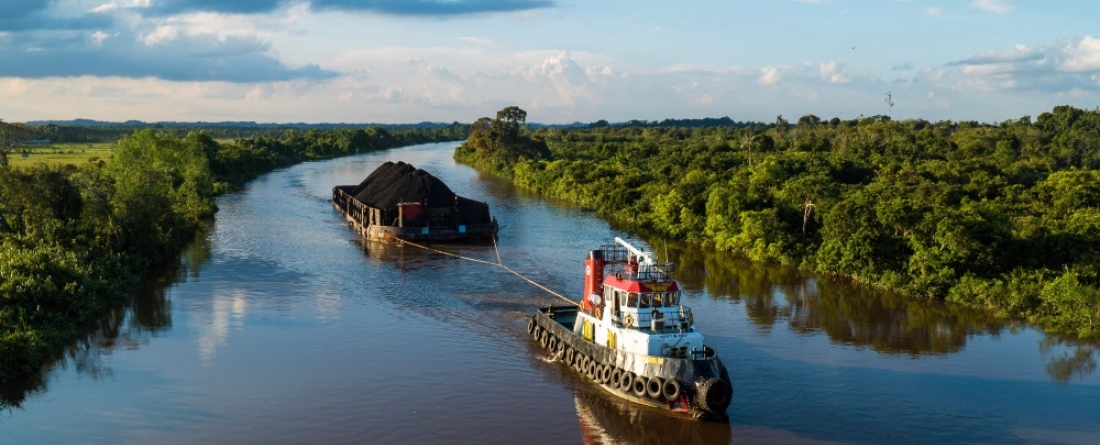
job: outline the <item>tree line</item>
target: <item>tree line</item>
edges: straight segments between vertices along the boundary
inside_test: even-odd
[[[83,165],[36,165],[25,168],[0,167],[0,381],[36,371],[87,325],[100,317],[129,292],[143,276],[174,257],[215,214],[214,197],[270,170],[308,160],[322,159],[422,143],[459,140],[466,136],[452,128],[393,130],[376,128],[293,131],[282,138],[266,137],[242,138],[230,143],[220,143],[204,132],[193,132],[185,136],[150,129],[138,131],[119,139],[110,160],[93,160]]]
[[[506,175],[522,187],[577,203],[665,238],[690,240],[758,260],[794,265],[803,269],[840,275],[907,293],[992,309],[1000,316],[1029,318],[1049,331],[1082,338],[1100,338],[1100,132],[1100,112],[1061,106],[1039,115],[992,124],[920,120],[895,121],[886,116],[827,121],[808,114],[793,124],[779,116],[774,123],[718,127],[636,126],[525,130],[524,136],[547,144],[548,156],[488,157],[468,144],[456,150],[456,159]]]

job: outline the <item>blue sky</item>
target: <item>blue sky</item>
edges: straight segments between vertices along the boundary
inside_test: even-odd
[[[889,114],[896,119],[1001,121],[1039,114],[1063,104],[1092,109],[1100,105],[1100,2],[1045,0],[769,0],[763,1],[539,0],[0,0],[0,118],[9,121],[85,118],[104,120],[251,120],[263,122],[368,122],[471,121],[513,104],[525,109],[531,122],[555,123],[728,116],[736,120],[772,122],[779,114],[792,121],[809,113],[827,119]]]

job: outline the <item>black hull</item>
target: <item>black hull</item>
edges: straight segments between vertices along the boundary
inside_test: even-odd
[[[706,357],[697,359],[685,358],[657,357],[611,349],[588,341],[574,333],[571,328],[578,310],[576,306],[549,306],[538,310],[528,325],[528,333],[554,356],[609,393],[636,403],[691,417],[718,420],[728,419],[726,412],[732,392],[728,372],[712,349]],[[641,396],[634,388],[634,384],[623,386],[621,375],[628,372],[644,381],[657,378],[662,391],[642,391]],[[678,396],[671,399],[666,396],[672,392],[664,390],[674,380],[679,387]]]

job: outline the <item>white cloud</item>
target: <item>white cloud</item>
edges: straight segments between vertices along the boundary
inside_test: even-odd
[[[605,66],[589,66],[585,68],[585,74],[590,82],[602,82],[613,77],[617,74],[611,66],[603,65]]]
[[[943,16],[945,12],[943,8],[937,7],[926,7],[921,11],[926,15],[933,17],[939,17]]]
[[[835,61],[820,64],[819,72],[822,79],[828,81],[829,83],[840,84],[848,83],[851,79],[840,72],[843,67],[843,63],[839,63]]]
[[[696,98],[696,103],[700,105],[711,105],[713,102],[713,97],[709,94],[704,94]]]
[[[1061,64],[1061,69],[1071,72],[1100,71],[1100,39],[1090,36],[1086,36],[1078,42],[1067,47],[1064,52],[1066,57]]]
[[[551,88],[557,93],[557,97],[561,104],[573,105],[580,99],[598,101],[597,97],[587,89],[588,77],[584,70],[580,68],[578,64],[571,59],[568,53],[563,52],[553,56],[547,57],[541,62],[521,72],[522,76],[531,83],[539,85],[545,88]]]
[[[106,3],[93,8],[90,12],[95,13],[108,13],[113,11],[119,8],[118,4],[114,2]]]
[[[780,82],[782,78],[779,71],[778,67],[765,67],[760,70],[760,76],[758,79],[758,83],[765,85],[774,85]]]
[[[90,36],[90,40],[97,46],[102,45],[103,41],[110,37],[108,34],[101,31],[96,31]]]
[[[1004,14],[1010,12],[1015,9],[1015,6],[1011,0],[974,0],[973,5],[977,8],[986,11],[1000,14]]]
[[[29,90],[33,87],[34,81],[18,78],[7,78],[6,82],[0,83],[0,85],[5,85],[4,91],[13,96],[21,95]]]
[[[1078,88],[1088,91],[1100,91],[1100,87],[1091,78],[1100,73],[1100,38],[1086,36],[1071,42],[1060,41],[1047,45],[1017,45],[1009,49],[987,51],[964,60],[948,64],[949,73],[954,74],[948,81],[957,92],[969,90],[987,92],[1014,90],[1023,90],[1051,92],[1063,92]]]
[[[180,31],[179,27],[172,25],[165,25],[157,28],[153,31],[141,37],[141,41],[148,46],[154,46],[161,43],[175,40],[179,35]]]

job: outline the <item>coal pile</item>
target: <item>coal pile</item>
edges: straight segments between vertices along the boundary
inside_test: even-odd
[[[371,207],[382,209],[391,209],[396,207],[398,203],[418,202],[428,207],[447,207],[454,206],[456,202],[456,194],[443,182],[429,173],[404,162],[386,162],[380,166],[349,193],[359,201]],[[469,205],[475,202],[464,198],[459,198],[460,206]]]

